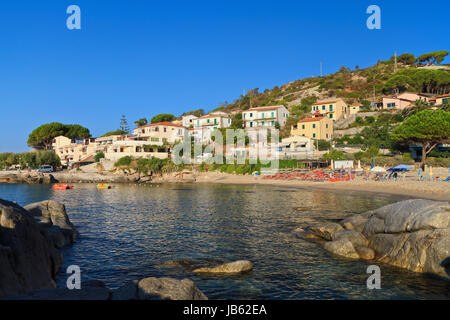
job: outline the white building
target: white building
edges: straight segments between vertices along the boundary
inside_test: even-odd
[[[244,124],[244,128],[265,127],[275,127],[277,121],[281,127],[285,125],[286,121],[289,116],[289,111],[283,106],[268,106],[266,107],[259,107],[251,108],[243,112],[242,113],[243,120]]]
[[[195,125],[194,124],[195,120],[199,118],[198,117],[194,115],[187,115],[182,117],[182,126],[188,128]]]
[[[137,128],[133,131],[136,136],[138,140],[142,140],[147,141],[152,143],[149,144],[155,145],[159,143],[166,144],[172,144],[177,141],[181,141],[184,137],[185,132],[187,129],[181,125],[168,122],[161,122],[159,123],[149,124]]]
[[[212,130],[222,128],[227,128],[231,126],[231,119],[228,114],[221,112],[216,112],[197,118],[194,122],[194,128],[205,127],[209,128]]]

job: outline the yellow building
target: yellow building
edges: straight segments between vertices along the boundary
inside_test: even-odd
[[[339,99],[319,101],[313,104],[311,112],[312,114],[326,116],[330,119],[334,121],[338,120],[342,117],[346,118],[350,113],[350,108],[345,102],[345,101],[339,98]]]
[[[323,116],[319,117],[309,118],[301,120],[295,125],[291,126],[291,136],[302,136],[307,137],[312,139],[325,140],[330,140],[333,135],[333,122],[330,118]]]
[[[359,113],[360,109],[360,105],[358,104],[352,104],[350,107],[350,112],[348,113],[352,114],[356,114]]]

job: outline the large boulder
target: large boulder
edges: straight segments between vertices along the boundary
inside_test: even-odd
[[[195,269],[194,272],[199,273],[213,273],[230,274],[234,274],[247,272],[252,270],[253,266],[253,265],[250,261],[244,260],[238,260],[240,261],[236,261],[228,263],[213,267],[206,267]]]
[[[73,244],[78,236],[78,233],[74,226],[70,221],[65,208],[64,204],[51,200],[48,200],[31,204],[24,207],[38,222],[39,226],[47,233],[49,237],[53,239],[56,245],[60,248],[64,246]]]
[[[137,299],[142,300],[167,299],[174,300],[207,300],[207,297],[196,286],[192,280],[188,279],[179,280],[165,277],[161,278],[150,277],[140,280],[137,284]]]
[[[52,240],[46,233],[42,231],[38,224],[27,210],[14,203],[0,199],[0,297],[13,296],[29,291],[44,288],[51,288],[55,287],[54,278],[62,263],[62,256],[60,251]]]
[[[330,227],[323,227],[311,226],[317,235],[321,235],[323,239],[332,240],[324,245],[325,249],[335,254],[345,257],[379,261],[416,272],[431,273],[450,279],[450,203],[448,202],[414,199],[399,202],[371,211],[346,218],[340,223],[345,229],[337,231]]]

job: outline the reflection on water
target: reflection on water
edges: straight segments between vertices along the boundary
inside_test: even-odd
[[[366,268],[371,263],[337,258],[324,251],[320,245],[295,238],[291,231],[306,221],[313,219],[336,221],[350,214],[362,212],[404,199],[400,197],[346,192],[314,191],[266,186],[190,185],[138,186],[123,185],[113,190],[97,190],[94,185],[80,184],[70,191],[55,191],[45,185],[0,185],[0,197],[17,202],[22,205],[51,198],[65,204],[71,219],[82,235],[73,247],[65,249],[63,271],[68,265],[76,264],[81,267],[83,279],[92,278],[102,280],[111,288],[117,288],[127,280],[153,276],[168,276],[178,278],[191,278],[210,299],[393,299],[434,298],[449,299],[449,282],[382,265],[382,290],[370,291],[366,288]],[[184,260],[205,263],[216,263],[247,258],[254,263],[254,270],[246,275],[227,277],[197,275],[183,265],[169,265],[167,261]],[[58,284],[64,286],[67,275],[62,271],[58,278]]]

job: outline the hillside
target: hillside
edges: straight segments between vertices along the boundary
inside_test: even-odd
[[[320,77],[312,77],[298,80],[260,92],[258,88],[250,90],[230,104],[226,103],[213,111],[224,111],[234,114],[237,121],[241,112],[253,107],[276,105],[285,105],[291,113],[291,117],[288,121],[287,127],[304,117],[310,110],[311,104],[318,100],[332,97],[343,98],[348,104],[357,103],[362,105],[362,110],[368,109],[371,101],[380,101],[382,96],[407,90],[417,92],[436,94],[448,93],[450,89],[450,65],[438,65],[433,63],[433,54],[447,55],[445,50],[434,53],[425,54],[416,59],[412,54],[403,54],[397,57],[397,65],[393,56],[390,60],[379,61],[371,67],[360,69],[357,65],[353,70],[342,66],[338,72]],[[442,62],[442,57],[436,61]]]

